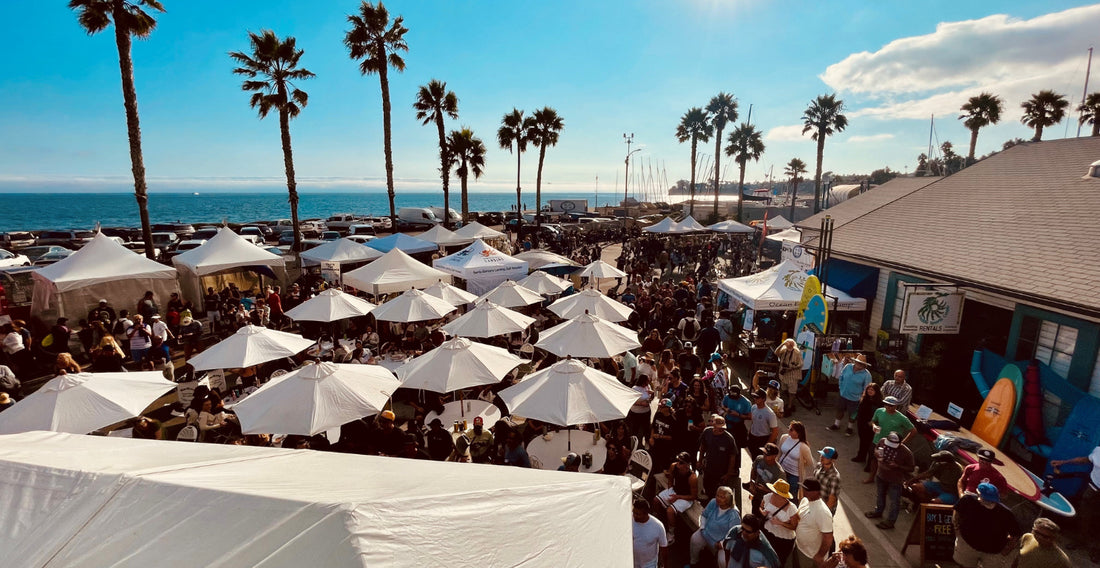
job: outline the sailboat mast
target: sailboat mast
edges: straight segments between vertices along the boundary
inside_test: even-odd
[[[1087,98],[1091,67],[1091,62],[1093,51],[1093,47],[1088,48],[1088,62],[1086,68],[1086,73],[1081,104],[1081,108],[1084,108],[1085,99]],[[1080,119],[1081,113],[1080,111],[1078,124],[1077,137],[1080,137],[1083,124]]]

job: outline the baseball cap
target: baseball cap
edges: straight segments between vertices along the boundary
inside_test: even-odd
[[[764,455],[779,455],[779,450],[778,446],[773,443],[767,443],[763,448]]]
[[[1000,502],[998,489],[992,483],[984,482],[979,484],[977,488],[979,496],[981,500],[996,503]]]
[[[993,451],[986,448],[983,448],[977,451],[978,458],[982,460],[991,462],[995,460],[995,455]]]
[[[484,421],[483,417],[479,416],[475,417],[474,416],[473,423],[475,425],[483,425]]]
[[[806,491],[821,491],[821,486],[820,482],[816,479],[807,479],[802,481],[800,485]]]
[[[827,446],[818,452],[821,456],[829,459],[834,460],[837,458],[838,454],[837,450],[833,447]]]
[[[780,384],[778,380],[772,380],[768,382],[768,387],[777,389],[777,391],[780,387]]]
[[[710,362],[721,361],[723,358],[722,354],[718,353],[712,353],[709,360]]]
[[[100,299],[99,302],[101,304],[103,304],[108,303],[106,299]]]
[[[571,467],[575,465],[580,465],[581,459],[579,455],[573,452],[569,452],[565,457],[561,458],[562,463],[567,467]]]
[[[725,425],[725,420],[723,416],[719,414],[715,413],[714,413],[710,415],[710,420],[712,423],[716,423],[720,421],[722,425]]]
[[[767,395],[765,390],[763,389],[757,389],[753,394],[754,398],[766,398]]]
[[[153,314],[151,317],[151,319],[157,320],[155,319],[161,319],[161,318],[160,314]]]
[[[389,420],[391,421],[395,420],[395,415],[392,411],[388,410],[381,411],[380,417],[385,420]]]
[[[900,438],[896,432],[890,432],[888,436],[886,437],[885,441],[887,446],[893,447],[897,448],[900,444]]]
[[[671,399],[667,398],[663,398],[659,401],[660,406],[667,407],[672,407],[673,403]]]
[[[888,396],[884,398],[883,403],[884,405],[893,406],[897,406],[901,403],[896,397],[892,396]]]
[[[740,394],[742,390],[740,386],[738,385],[731,385],[729,388],[729,393],[735,395],[735,396]]]
[[[434,418],[429,424],[429,426],[434,427],[442,427],[443,425],[442,421],[438,418]]]

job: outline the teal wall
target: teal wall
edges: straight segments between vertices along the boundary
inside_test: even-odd
[[[1016,360],[1024,356],[1017,353],[1023,319],[1029,317],[1052,322],[1057,324],[1076,328],[1078,332],[1077,340],[1067,379],[1074,386],[1088,393],[1094,365],[1096,364],[1098,349],[1100,349],[1100,324],[1087,321],[1025,305],[1018,305],[1013,315],[1012,327],[1010,331],[1006,356],[1009,361]]]

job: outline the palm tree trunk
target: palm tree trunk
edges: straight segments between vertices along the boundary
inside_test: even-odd
[[[545,144],[540,146],[536,183],[536,227],[541,226],[541,184],[545,154]]]
[[[281,110],[279,115],[282,147],[286,174],[293,231],[294,231],[293,252],[301,252],[302,248],[298,211],[299,196],[296,190],[296,184],[289,127],[289,113],[285,110]]]
[[[1035,130],[1035,134],[1032,141],[1041,141],[1043,131],[1044,127],[1041,123],[1036,125]]]
[[[712,222],[717,222],[720,220],[719,209],[720,171],[721,173],[720,164],[722,133],[722,128],[717,129],[714,170],[715,179],[714,182],[714,206]]]
[[[974,160],[976,148],[976,144],[978,136],[978,130],[980,130],[976,127],[971,129],[971,134],[969,150],[968,157],[968,163],[973,162]]]
[[[690,179],[689,194],[690,198],[689,205],[689,216],[693,216],[694,210],[693,212],[695,193],[696,158],[697,140],[693,135],[692,139],[691,154],[691,162]]]
[[[789,221],[794,222],[795,216],[795,207],[797,195],[798,185],[798,178],[794,177],[791,181],[792,188],[791,193],[790,217]]]
[[[387,189],[391,221],[391,232],[396,232],[397,226],[397,220],[395,202],[395,193],[393,171],[393,163],[391,141],[391,108],[387,70],[386,65],[382,65],[379,70],[379,76],[382,96],[383,114],[384,149]],[[384,50],[384,45],[379,47]]]
[[[743,190],[746,165],[744,161],[739,162],[740,168],[738,187],[737,204],[737,223],[743,223]]]
[[[1095,137],[1100,135],[1100,116],[1096,116],[1098,117],[1094,117],[1091,136]]]
[[[825,134],[820,127],[818,131],[817,150],[817,161],[815,177],[814,202],[812,210],[814,214],[818,213],[820,210],[821,186],[822,167],[823,161],[823,152],[825,140]],[[792,214],[791,223],[795,222],[792,209]]]
[[[469,222],[468,197],[468,173],[460,176],[461,186],[461,198],[462,220],[464,225]],[[468,172],[467,164],[465,158],[463,157],[460,171],[464,171]]]
[[[127,28],[117,24],[121,21],[126,21],[125,16],[120,20],[119,15],[123,8],[121,3],[115,3],[114,14],[116,43],[119,55],[120,70],[132,169],[136,199],[138,206],[145,252],[148,259],[155,259],[148,207],[148,198],[141,142],[141,136],[136,93],[134,82],[131,54],[132,39]]]
[[[517,242],[519,242],[519,232],[523,222],[521,194],[521,186],[520,182],[521,174],[521,152],[518,140],[516,143],[517,169],[517,185],[516,189],[517,195],[517,224],[516,226]]]
[[[444,217],[443,222],[444,228],[450,229],[449,212],[449,154],[446,141],[442,113],[436,116],[436,123],[438,132],[440,148],[441,169],[441,173],[444,203]]]

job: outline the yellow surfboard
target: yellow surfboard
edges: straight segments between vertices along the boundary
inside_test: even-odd
[[[993,386],[984,400],[971,429],[972,433],[994,447],[998,447],[1005,434],[1012,425],[1017,399],[1017,387],[1011,378],[1001,378]]]

